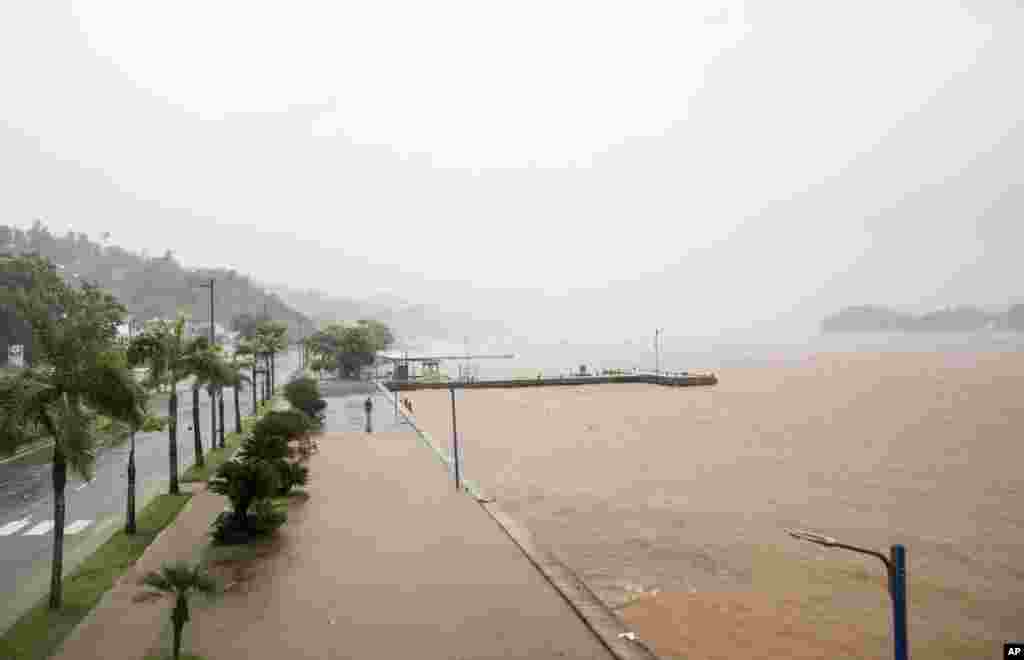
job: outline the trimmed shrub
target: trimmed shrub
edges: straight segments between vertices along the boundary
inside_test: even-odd
[[[306,467],[288,462],[286,458],[291,457],[294,452],[284,437],[280,436],[250,434],[244,441],[239,453],[240,459],[245,462],[258,461],[268,463],[277,472],[279,484],[277,494],[286,495],[294,486],[299,485],[303,486],[307,484],[309,471]]]
[[[239,459],[246,462],[257,461],[266,461],[271,462],[284,459],[290,455],[290,451],[287,438],[282,435],[277,435],[250,433],[244,438],[238,454]]]
[[[258,500],[273,497],[281,486],[279,474],[273,465],[265,461],[229,461],[218,468],[214,478],[209,481],[209,489],[213,492],[225,496],[230,500],[233,511],[240,524],[244,525],[249,507]]]
[[[324,411],[327,405],[326,401],[320,397],[319,384],[315,379],[308,377],[300,377],[286,384],[284,388],[284,396],[294,408],[303,412],[318,426],[322,426],[325,417]]]
[[[254,536],[269,534],[284,524],[287,518],[286,513],[275,511],[268,500],[280,491],[282,482],[279,467],[262,459],[246,462],[229,461],[219,468],[215,478],[210,481],[210,491],[229,497],[233,511],[220,513],[213,523],[211,535],[215,544],[227,545],[245,543]]]
[[[283,525],[287,520],[287,515],[284,511],[280,510],[269,500],[261,500],[252,506],[249,516],[248,528],[251,534],[259,536],[271,534]]]
[[[303,411],[296,409],[290,409],[285,411],[272,411],[259,420],[253,429],[253,435],[257,437],[266,437],[270,436],[283,437],[286,441],[297,439],[301,437],[312,430],[314,426],[312,419]]]
[[[309,476],[309,471],[308,467],[295,463],[285,463],[287,471],[287,476],[282,475],[282,479],[283,483],[287,483],[287,486],[282,485],[282,489],[281,494],[287,494],[294,486],[303,486],[307,485]]]

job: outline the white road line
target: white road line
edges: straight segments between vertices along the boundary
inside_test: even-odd
[[[93,520],[76,520],[71,524],[65,527],[65,534],[76,534],[80,532],[92,524]]]
[[[47,533],[54,527],[54,520],[47,520],[37,524],[23,535],[42,535]]]
[[[0,536],[5,536],[13,534],[17,532],[30,523],[30,517],[27,517],[20,520],[9,523],[0,528]]]
[[[93,482],[89,481],[82,484],[74,490],[79,491],[85,488],[91,484]]]

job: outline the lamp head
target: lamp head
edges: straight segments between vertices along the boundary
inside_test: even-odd
[[[833,546],[838,543],[837,539],[814,532],[804,530],[784,529],[785,532],[794,538],[807,541],[828,547]]]

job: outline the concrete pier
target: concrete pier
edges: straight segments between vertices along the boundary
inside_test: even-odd
[[[694,374],[680,375],[633,374],[613,376],[581,376],[554,378],[485,380],[473,381],[449,381],[431,382],[396,380],[387,381],[383,383],[390,391],[404,391],[434,389],[510,388],[517,387],[560,386],[623,383],[642,383],[669,386],[702,386],[717,385],[718,379],[713,374],[701,375]]]

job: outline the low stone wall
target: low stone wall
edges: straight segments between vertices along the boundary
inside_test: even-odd
[[[460,388],[458,389],[529,387],[546,386],[563,386],[600,384],[641,383],[669,386],[702,386],[717,385],[718,379],[713,375],[662,376],[651,374],[639,374],[635,375],[609,376],[590,376],[540,379],[522,379],[432,382],[423,382],[394,380],[383,383],[390,391],[400,391]]]

